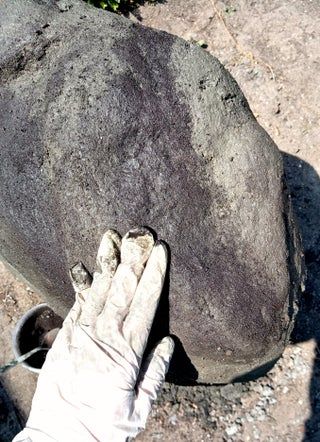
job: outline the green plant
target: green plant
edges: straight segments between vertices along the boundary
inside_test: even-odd
[[[131,9],[141,3],[141,1],[137,0],[84,0],[88,2],[87,3],[105,10],[108,10],[113,12],[117,12],[121,10],[125,10]]]
[[[115,12],[118,10],[121,2],[121,0],[86,0],[88,4],[101,8],[105,10],[107,9],[112,11]]]

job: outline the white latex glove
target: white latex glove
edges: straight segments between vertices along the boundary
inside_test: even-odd
[[[25,429],[15,437],[13,442],[24,441],[40,442],[53,441],[66,442],[79,441],[125,441],[135,436],[144,428],[152,404],[164,380],[174,347],[173,341],[169,336],[163,339],[141,367],[142,359],[162,288],[166,271],[167,255],[165,246],[159,242],[155,244],[152,234],[146,229],[140,228],[129,231],[122,240],[115,231],[107,231],[102,240],[97,257],[99,272],[94,274],[92,285],[88,288],[88,278],[83,267],[74,268],[72,272],[76,291],[76,301],[47,356],[39,377],[30,415]]]

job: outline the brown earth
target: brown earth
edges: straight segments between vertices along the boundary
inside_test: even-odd
[[[219,58],[237,80],[260,124],[268,131],[285,155],[285,166],[294,206],[300,226],[305,251],[308,274],[305,294],[293,338],[294,343],[288,347],[282,358],[268,375],[255,382],[218,387],[179,387],[166,385],[150,417],[146,431],[137,438],[141,441],[290,441],[320,441],[320,369],[318,344],[320,337],[320,233],[319,227],[320,199],[319,101],[320,97],[319,77],[320,65],[320,3],[316,0],[241,0],[229,1],[199,0],[169,0],[152,5],[146,4],[129,17],[146,25],[164,30],[195,42],[204,41],[208,45],[207,50]],[[0,364],[12,359],[11,333],[18,318],[33,305],[41,302],[41,298],[19,282],[1,265],[0,270]],[[17,366],[2,377],[5,385],[23,416],[28,415],[37,376]]]

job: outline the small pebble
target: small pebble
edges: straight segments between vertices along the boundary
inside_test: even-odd
[[[231,425],[232,426],[226,428],[226,430],[225,430],[228,436],[232,436],[236,434],[238,432],[238,428],[236,424],[235,424]]]

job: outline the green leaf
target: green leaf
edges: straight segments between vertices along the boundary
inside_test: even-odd
[[[116,0],[108,0],[109,5],[110,7],[114,12],[118,10],[120,2],[119,0],[119,2]]]
[[[141,3],[140,2],[139,0],[83,0],[85,1],[89,4],[102,9],[104,10],[108,10],[114,12],[124,11],[132,8],[133,7],[137,6]],[[151,3],[157,0],[146,0]]]

